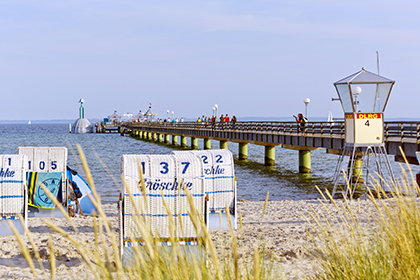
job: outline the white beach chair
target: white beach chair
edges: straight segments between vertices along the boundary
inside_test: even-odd
[[[120,230],[121,254],[124,260],[128,260],[133,252],[133,242],[142,245],[144,241],[136,222],[136,217],[141,216],[151,228],[153,237],[157,238],[161,246],[170,246],[170,231],[168,213],[163,203],[164,199],[172,214],[178,243],[191,252],[200,251],[198,239],[200,234],[195,228],[188,213],[190,207],[186,193],[181,186],[187,187],[193,198],[194,204],[200,214],[207,220],[206,200],[204,190],[204,183],[202,162],[199,157],[192,155],[123,155],[121,159],[121,172],[126,184],[123,193],[123,197],[120,203]],[[142,170],[145,188],[144,193],[141,189],[139,164]],[[135,208],[143,209],[142,213],[135,212]],[[147,208],[144,202],[146,194]],[[131,200],[129,193],[133,196]]]
[[[24,228],[17,214],[21,214],[24,220],[24,225],[27,226],[27,187],[26,183],[27,161],[27,157],[23,155],[0,155],[0,236],[13,235],[10,225],[10,223],[15,227],[20,234],[24,234]]]
[[[205,179],[205,191],[209,198],[209,229],[221,229],[226,230],[230,228],[228,223],[226,211],[226,204],[228,205],[232,226],[235,230],[237,226],[236,203],[236,178],[234,174],[234,162],[232,154],[229,150],[223,149],[217,150],[209,150],[173,151],[172,154],[178,155],[193,154],[199,156],[203,163],[203,171]]]
[[[27,155],[28,165],[28,172],[62,172],[61,181],[61,190],[62,204],[67,212],[68,196],[66,175],[67,155],[67,147],[18,147],[18,155]],[[28,218],[37,217],[49,217],[60,218],[64,217],[60,211],[56,208],[52,209],[48,209],[29,207]]]

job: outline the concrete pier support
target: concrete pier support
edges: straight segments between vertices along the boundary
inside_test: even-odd
[[[172,145],[178,145],[178,136],[176,135],[172,135]]]
[[[220,147],[219,145],[220,149],[228,149],[228,141],[222,140],[220,142]]]
[[[299,173],[310,173],[311,171],[311,151],[303,150],[299,150]]]
[[[164,144],[165,143],[169,144],[170,142],[170,135],[169,134],[165,134],[164,140]]]
[[[364,183],[364,178],[363,180],[362,175],[363,158],[362,156],[358,156],[354,159],[353,170],[353,181],[354,183]],[[360,179],[356,182],[357,178],[358,176],[359,178]]]
[[[143,131],[139,131],[138,136],[141,140],[143,137]]]
[[[163,142],[163,134],[159,133],[158,136],[158,142]]]
[[[265,161],[264,165],[267,166],[274,166],[275,164],[275,146],[265,146]]]
[[[239,160],[247,160],[248,158],[248,143],[239,143],[239,150],[238,157],[239,155]]]
[[[193,150],[197,150],[198,148],[198,138],[192,137],[191,138],[191,149]]]
[[[181,136],[181,147],[187,147],[187,137],[185,136]]]
[[[152,139],[150,140],[155,141],[156,141],[157,137],[157,133],[152,133]]]
[[[211,139],[206,138],[205,140],[204,138],[204,150],[211,150]]]
[[[151,132],[147,132],[147,138],[148,140],[152,140],[152,133]]]

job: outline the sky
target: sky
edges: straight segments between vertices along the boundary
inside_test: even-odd
[[[174,117],[195,118],[202,115],[211,115],[214,105],[218,104],[218,114],[237,115],[239,122],[241,117],[289,117],[305,110],[304,99],[310,97],[309,116],[327,118],[330,110],[335,117],[344,117],[340,102],[330,100],[338,96],[333,83],[364,68],[377,74],[377,50],[380,57],[380,75],[396,81],[385,112],[385,118],[419,118],[420,32],[420,1],[322,1],[310,0],[282,1],[260,0],[203,1],[79,0],[46,1],[2,0],[0,4],[0,120],[29,120],[74,119],[78,117],[79,99],[84,98],[85,116],[89,118],[107,117],[116,109],[118,114],[144,112],[151,101],[153,112],[162,119],[174,110]]]

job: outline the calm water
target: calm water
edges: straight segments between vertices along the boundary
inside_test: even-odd
[[[122,154],[169,154],[175,147],[163,144],[152,143],[127,137],[123,137],[118,134],[68,134],[68,124],[0,124],[0,154],[16,154],[19,146],[64,146],[68,148],[68,165],[83,174],[75,144],[80,144],[85,152],[95,183],[104,203],[117,202],[119,195],[119,190],[98,159],[97,156],[101,159],[120,185],[120,159]],[[243,163],[235,160],[235,169],[238,185],[238,199],[257,200],[264,200],[268,191],[271,200],[298,199],[306,199],[320,197],[314,186],[331,188],[332,180],[338,156],[327,154],[324,148],[312,152],[312,173],[308,175],[298,174],[298,152],[280,148],[276,148],[276,165],[272,167],[263,167],[264,157],[264,146],[249,145],[249,162]],[[229,148],[236,158],[238,151],[238,144],[229,143]],[[401,174],[399,164],[394,163],[392,158],[392,163],[395,174],[399,178]],[[219,149],[219,141],[212,141],[212,149]],[[419,166],[410,166],[416,174],[419,170]],[[203,149],[203,140],[199,140],[199,149]]]

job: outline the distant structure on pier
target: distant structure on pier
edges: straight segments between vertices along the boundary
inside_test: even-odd
[[[79,117],[75,122],[72,127],[71,132],[74,133],[93,133],[93,127],[90,122],[86,119],[84,117],[84,108],[83,106],[84,100],[82,97],[79,101],[80,105],[81,103],[79,110]]]
[[[151,109],[152,104],[153,103],[149,102],[149,106],[148,110],[144,113],[144,120],[147,122],[152,122],[156,121],[154,119],[156,115],[156,114],[153,113]]]

